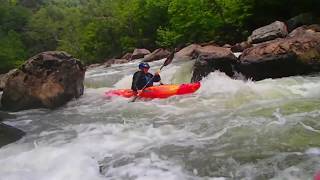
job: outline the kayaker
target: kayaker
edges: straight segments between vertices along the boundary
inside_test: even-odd
[[[153,86],[153,82],[160,82],[161,78],[159,74],[159,72],[157,72],[153,75],[147,71],[150,69],[149,63],[143,62],[138,65],[140,70],[134,73],[132,83],[131,89],[137,94],[139,89],[140,90],[144,88],[144,87],[148,87]]]

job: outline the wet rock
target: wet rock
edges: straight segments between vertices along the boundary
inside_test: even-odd
[[[18,110],[43,107],[46,108],[53,108],[61,106],[73,98],[79,98],[83,93],[83,82],[85,73],[85,69],[79,60],[64,52],[56,51],[50,51],[41,53],[31,58],[20,68],[9,77],[1,99],[2,107],[7,110],[17,111]]]
[[[162,48],[158,48],[160,49],[157,49],[150,54],[146,55],[143,60],[143,62],[150,62],[160,60],[167,57],[170,53],[168,50]]]
[[[17,69],[14,69],[5,74],[1,74],[0,77],[0,91],[4,91],[3,90],[5,87],[5,85],[10,75],[14,73],[16,70]]]
[[[137,59],[144,58],[144,56],[150,54],[150,51],[146,49],[135,49],[133,53],[132,52],[131,60]]]
[[[115,59],[110,59],[106,61],[104,61],[106,62],[102,64],[106,67],[110,67],[113,63],[114,65]]]
[[[192,59],[192,57],[196,49],[201,47],[200,45],[196,44],[192,44],[182,49],[175,54],[175,58],[181,60],[179,59],[184,60],[188,60]]]
[[[127,53],[121,57],[121,59],[125,59],[129,61],[131,60],[132,54],[133,53]]]
[[[226,44],[221,47],[225,48],[229,48],[233,47],[229,44]]]
[[[101,64],[97,63],[96,64],[92,64],[88,66],[87,65],[87,69],[90,69],[95,68],[101,66]]]
[[[130,61],[126,59],[114,59],[113,65],[114,64],[122,64],[127,63]]]
[[[4,124],[0,122],[0,147],[1,147],[14,142],[22,138],[25,134],[26,133],[21,130],[8,125]]]
[[[123,59],[110,59],[108,60],[103,64],[105,67],[109,67],[113,64],[122,64],[127,63],[131,60]]]
[[[204,46],[206,47],[201,47],[196,49],[193,55],[193,56],[198,58],[195,63],[194,68],[192,79],[191,81],[194,82],[201,81],[202,77],[206,76],[211,72],[218,70],[222,72],[224,72],[228,75],[232,77],[234,74],[233,68],[237,60],[235,56],[229,49],[220,47],[212,46]]]
[[[281,39],[277,39],[272,41],[259,44],[256,46],[245,50],[240,57],[240,62],[237,66],[236,69],[247,77],[256,80],[261,80],[267,78],[278,78],[290,76],[307,74],[320,71],[320,32],[311,31],[306,29],[297,33],[293,33],[296,35]]]
[[[316,24],[314,24],[312,25],[306,26],[306,25],[299,27],[292,31],[288,36],[291,37],[303,35],[303,34],[308,33],[320,32],[320,25]]]
[[[251,36],[248,38],[248,42],[251,44],[255,44],[272,40],[278,38],[282,38],[287,36],[288,32],[285,23],[279,21],[275,21],[275,22],[266,26],[260,28],[253,31]]]
[[[252,44],[248,43],[250,42],[245,41],[244,42],[238,43],[231,47],[231,51],[234,52],[243,52],[244,50],[249,48],[252,47]]]

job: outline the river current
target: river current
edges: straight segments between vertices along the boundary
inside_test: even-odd
[[[117,65],[107,68],[99,67],[87,71],[85,81],[85,92],[82,97],[54,110],[38,109],[15,112],[16,118],[6,120],[5,123],[19,128],[28,133],[21,140],[0,148],[0,180],[128,180],[229,180],[233,179],[256,180],[270,179],[275,180],[311,180],[316,172],[320,170],[320,75],[298,76],[254,82],[249,80],[233,79],[220,72],[213,72],[201,81],[201,88],[195,93],[190,95],[176,96],[166,99],[128,103],[129,99],[119,98],[105,99],[104,92],[111,89],[130,88],[132,75],[137,69],[138,60],[129,64]],[[189,82],[191,78],[193,61],[173,62],[161,71],[162,83],[168,84]],[[151,63],[151,73],[162,65],[163,60]]]

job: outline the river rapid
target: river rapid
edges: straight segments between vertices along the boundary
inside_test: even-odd
[[[232,79],[219,72],[213,72],[201,81],[201,88],[195,93],[190,95],[176,96],[166,99],[128,103],[129,99],[119,98],[105,99],[104,92],[111,89],[130,88],[132,75],[137,69],[138,60],[127,64],[117,65],[107,68],[99,67],[87,71],[85,81],[85,92],[83,96],[55,110],[38,109],[15,112],[16,118],[6,120],[5,123],[19,128],[27,133],[25,137],[0,149],[0,180],[7,180],[132,180],[229,180],[233,179],[260,180],[268,179],[277,180],[311,180],[320,167],[320,75],[298,76],[276,79],[267,79],[259,82],[245,81],[240,79]],[[189,82],[191,78],[193,61],[174,62],[163,69],[161,73],[163,83],[169,84]],[[151,73],[162,65],[163,60],[151,63]]]

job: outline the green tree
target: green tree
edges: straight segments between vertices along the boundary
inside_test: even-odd
[[[28,9],[18,5],[15,1],[2,1],[0,8],[0,25],[1,23],[0,30],[0,73],[3,73],[14,67],[22,62],[28,55],[25,47],[23,38],[24,28],[27,23],[31,13]]]

